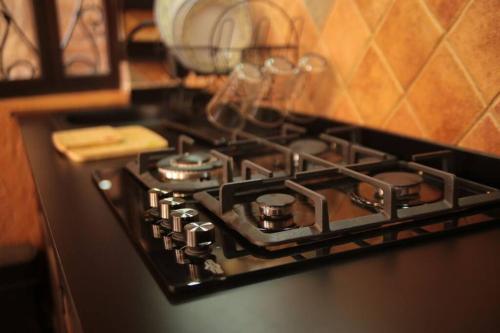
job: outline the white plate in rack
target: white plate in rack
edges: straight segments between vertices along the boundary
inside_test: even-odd
[[[173,51],[178,60],[186,67],[202,73],[223,72],[231,70],[241,59],[241,49],[250,46],[252,39],[252,21],[248,6],[244,1],[238,0],[156,0],[155,7],[155,18],[163,40]],[[221,47],[217,51],[211,50],[211,46]]]
[[[156,25],[159,31],[164,43],[169,46],[174,46],[173,35],[173,22],[175,18],[175,14],[183,4],[187,0],[155,0],[154,7],[154,16]]]

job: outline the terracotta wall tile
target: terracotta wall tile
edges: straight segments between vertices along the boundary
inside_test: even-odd
[[[315,47],[323,54],[331,53],[332,65],[344,80],[340,80],[341,96],[332,99],[327,115],[341,120],[354,122],[420,137],[425,137],[451,144],[466,138],[469,146],[477,145],[478,149],[488,149],[476,136],[496,135],[490,140],[495,142],[500,134],[494,131],[488,131],[484,118],[483,113],[500,123],[500,50],[500,0],[338,0],[331,6],[331,0],[303,0],[317,8],[332,6],[320,37],[327,47]],[[486,105],[494,104],[490,110],[485,110]],[[481,118],[482,126],[474,126]],[[402,96],[404,101],[396,106]],[[316,25],[321,28],[321,21]],[[335,93],[340,92],[336,86]],[[490,102],[496,97],[495,103]]]
[[[361,12],[367,23],[372,30],[375,30],[380,20],[393,2],[393,0],[356,0],[356,1]]]
[[[495,101],[492,105],[492,112],[491,110],[493,117],[498,121],[496,122],[500,123],[500,95],[498,95]]]
[[[384,127],[386,129],[392,132],[398,133],[403,135],[415,137],[424,137],[426,136],[420,127],[418,123],[419,121],[410,109],[410,108],[406,101],[403,100],[390,117]]]
[[[290,19],[295,19],[298,15],[301,19],[301,24],[311,15],[302,15],[308,11],[304,8],[299,9],[298,5],[303,5],[302,0],[292,0],[285,2],[282,0],[274,0],[267,2],[260,1],[252,2],[249,7],[254,24],[254,37],[257,44],[264,45],[284,45],[290,43],[297,43],[294,27]],[[284,13],[282,9],[286,6],[288,10]],[[272,54],[268,56],[278,55],[276,51]],[[289,54],[278,54],[284,56],[290,56]],[[256,54],[257,57],[262,54]],[[314,35],[308,32],[309,35]],[[309,40],[313,39],[310,36]],[[281,52],[284,50],[278,50]],[[263,61],[261,58],[259,61]],[[272,24],[267,23],[272,22]]]
[[[292,100],[293,104],[290,108],[300,113],[311,114],[315,114],[324,116],[328,115],[329,111],[342,91],[336,78],[334,75],[324,75],[322,76],[312,76],[307,78],[303,86],[301,86],[297,92],[296,98]]]
[[[331,8],[336,0],[320,0],[322,1],[314,0],[303,0],[313,19],[316,23],[320,31],[322,29],[325,22],[329,15]]]
[[[460,147],[461,146],[473,149],[487,152],[495,154],[500,155],[500,128],[499,126],[491,114],[487,114],[485,117],[481,118],[478,122],[472,129],[464,138],[460,143]]]
[[[376,37],[376,41],[384,53],[401,83],[406,88],[415,77],[426,61],[441,35],[441,31],[434,23],[422,4],[419,0],[407,0],[395,2]]]
[[[357,105],[363,119],[371,126],[378,126],[382,124],[391,110],[395,105],[401,94],[396,84],[379,58],[378,54],[371,47],[362,61],[355,74],[350,85],[349,90],[354,101]]]
[[[434,14],[436,18],[445,29],[448,29],[456,18],[457,18],[461,11],[469,0],[425,0],[428,6]]]
[[[303,15],[303,13],[308,11],[306,6],[302,0],[295,0],[295,4],[292,6],[290,1],[285,5],[286,13],[294,19],[301,23],[301,26],[297,26],[298,31],[300,34],[300,50],[299,50],[301,54],[314,51],[321,47],[320,36],[319,30],[317,24],[311,15]]]
[[[343,91],[340,95],[335,101],[332,106],[327,115],[336,119],[350,123],[357,124],[362,124],[363,120],[357,111],[353,103],[350,99],[346,91]]]
[[[483,93],[487,102],[491,100],[500,90],[500,0],[474,0],[470,6],[465,11],[462,18],[458,22],[451,32],[450,38],[452,45],[467,68]]]
[[[470,127],[471,123],[484,107],[461,69],[446,46],[441,46],[409,92],[409,101],[417,112],[417,117],[421,120],[432,138],[442,142],[454,143]]]
[[[359,12],[354,1],[350,0],[337,0],[334,5],[331,13],[325,25],[322,36],[323,41],[330,49],[332,57],[337,67],[344,79],[348,79],[352,71],[353,67],[361,55],[370,36],[370,32],[363,18]]]

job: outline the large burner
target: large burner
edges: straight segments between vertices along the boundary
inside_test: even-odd
[[[408,172],[383,172],[372,177],[392,185],[397,201],[397,205],[404,208],[437,201],[442,198],[442,191],[437,187],[424,181],[423,177],[419,174]],[[375,187],[362,181],[358,186],[357,191],[351,194],[352,199],[359,204],[366,206],[377,208],[383,206],[383,190]]]
[[[192,153],[188,153],[175,155],[161,159],[157,164],[158,171],[163,178],[169,180],[205,179],[210,179],[221,169],[222,163],[212,155],[204,152],[196,152]]]

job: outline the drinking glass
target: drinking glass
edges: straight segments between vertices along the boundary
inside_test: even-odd
[[[299,59],[297,67],[298,71],[297,78],[294,91],[288,101],[287,110],[288,108],[287,118],[297,123],[306,123],[315,119],[310,115],[320,114],[325,110],[330,99],[334,88],[334,76],[330,66],[326,58],[316,53],[309,53],[304,55]]]
[[[292,62],[283,57],[273,57],[266,60],[262,68],[262,72],[265,83],[263,87],[265,91],[261,99],[255,100],[253,106],[247,109],[246,117],[250,121],[258,126],[270,128],[277,127],[283,123],[288,110],[287,105],[290,98],[295,90],[295,85],[297,81],[298,69]]]
[[[244,115],[249,113],[248,109],[252,108],[256,101],[261,99],[262,94],[266,92],[267,86],[266,81],[259,68],[255,65],[247,63],[241,63],[236,65],[223,86],[217,91],[208,104],[206,110],[206,114],[209,121],[216,126],[222,129],[233,132],[239,130],[245,126],[245,119]]]

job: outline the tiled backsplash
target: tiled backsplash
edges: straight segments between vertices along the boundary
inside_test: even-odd
[[[313,50],[324,54],[330,60],[337,75],[331,99],[316,108],[317,112],[338,119],[405,134],[492,153],[500,154],[500,0],[298,0],[290,10],[297,14],[301,11],[305,17],[304,42],[304,51]]]

